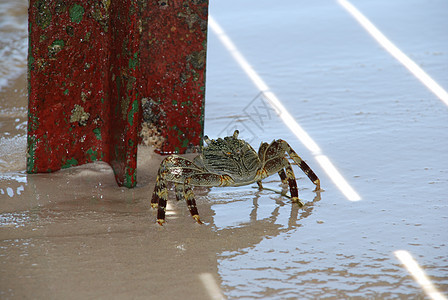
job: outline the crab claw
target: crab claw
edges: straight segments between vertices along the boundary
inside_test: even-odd
[[[204,223],[200,220],[199,215],[194,215],[192,216],[198,224],[202,224]]]

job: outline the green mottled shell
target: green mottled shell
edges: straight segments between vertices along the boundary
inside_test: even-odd
[[[207,146],[203,148],[202,161],[204,168],[213,173],[221,175],[226,174],[231,176],[235,181],[235,183],[248,181],[255,177],[257,170],[261,167],[261,163],[257,153],[248,143],[243,140],[239,139],[234,136],[229,136],[222,139],[212,140]]]

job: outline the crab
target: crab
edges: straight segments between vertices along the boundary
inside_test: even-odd
[[[202,153],[191,160],[175,154],[166,157],[161,163],[157,176],[154,190],[151,201],[152,208],[157,209],[157,223],[162,226],[165,222],[165,214],[168,197],[167,183],[174,183],[177,201],[184,199],[192,216],[197,223],[202,224],[199,215],[193,191],[193,186],[212,187],[241,186],[257,183],[259,188],[263,188],[261,180],[276,173],[280,176],[282,183],[289,186],[291,201],[303,207],[303,203],[299,200],[296,179],[291,164],[287,158],[286,153],[293,160],[316,186],[315,191],[320,190],[320,180],[307,164],[297,154],[286,141],[280,139],[274,140],[269,144],[262,142],[257,153],[250,144],[243,140],[238,138],[239,131],[235,130],[234,135],[214,140],[205,136],[204,140],[207,145],[202,149]]]

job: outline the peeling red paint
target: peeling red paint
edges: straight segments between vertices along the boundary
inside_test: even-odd
[[[136,182],[137,155],[138,137],[140,126],[139,120],[140,118],[139,102],[136,77],[140,76],[138,65],[130,62],[138,59],[140,41],[138,1],[111,1],[111,15],[116,16],[110,19],[110,29],[111,38],[109,47],[111,55],[109,64],[110,78],[111,107],[112,117],[110,124],[110,152],[111,158],[110,162],[116,174],[117,181],[120,185],[131,186],[135,186]]]

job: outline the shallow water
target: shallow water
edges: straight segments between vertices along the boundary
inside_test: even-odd
[[[170,202],[167,225],[162,228],[154,224],[155,215],[148,206],[160,157],[143,147],[139,149],[138,186],[132,190],[116,187],[111,169],[105,163],[95,163],[50,174],[26,175],[24,169],[26,102],[25,79],[12,81],[0,93],[0,215],[0,298],[162,298],[211,299],[214,293],[230,299],[259,298],[279,299],[292,298],[429,298],[396,256],[397,250],[408,250],[440,292],[448,296],[448,192],[448,107],[387,53],[334,1],[287,1],[281,3],[259,1],[221,1],[211,3],[210,12],[242,53],[295,119],[314,140],[360,197],[360,201],[349,201],[310,152],[284,124],[213,33],[209,32],[205,131],[211,138],[232,133],[235,126],[256,148],[260,142],[281,138],[287,140],[321,178],[324,192],[313,192],[313,184],[297,169],[300,198],[306,203],[304,209],[292,204],[286,198],[267,190],[260,191],[252,186],[196,190],[199,212],[206,225],[200,226],[193,222],[184,203]],[[441,0],[429,1],[357,1],[353,3],[395,43],[446,89],[448,80],[447,4]],[[281,190],[280,180],[274,176],[267,179],[264,186]]]
[[[293,228],[287,227],[289,214],[286,207],[275,205],[281,213],[277,217],[286,230],[273,237],[267,237],[254,247],[227,252],[220,256],[218,268],[228,297],[235,298],[243,296],[280,298],[293,297],[373,297],[377,298],[416,297],[422,292],[393,253],[398,250],[408,250],[421,265],[441,291],[448,292],[447,224],[448,140],[448,108],[377,44],[335,1],[316,1],[311,4],[291,1],[275,7],[269,1],[237,3],[229,1],[216,3],[211,12],[250,63],[297,121],[310,135],[359,194],[362,201],[350,202],[335,187],[310,153],[283,124],[273,111],[263,110],[257,91],[215,36],[210,35],[206,117],[206,131],[211,135],[234,127],[233,122],[246,129],[247,138],[258,144],[260,140],[270,141],[274,138],[282,138],[288,141],[322,178],[324,191],[308,216],[300,216]],[[425,2],[382,1],[378,2],[356,1],[355,5],[371,19],[393,41],[446,89],[448,80],[448,41],[446,37],[446,5],[443,1]],[[248,198],[239,208],[249,223],[251,202]],[[313,196],[308,189],[302,192],[304,199],[311,200]],[[212,205],[219,217],[224,205]],[[298,181],[303,188],[310,188],[307,179]],[[224,99],[232,101],[232,106],[221,105]],[[212,68],[212,64],[229,66],[225,68]],[[228,213],[229,225],[235,220]],[[237,4],[238,12],[232,10]]]

